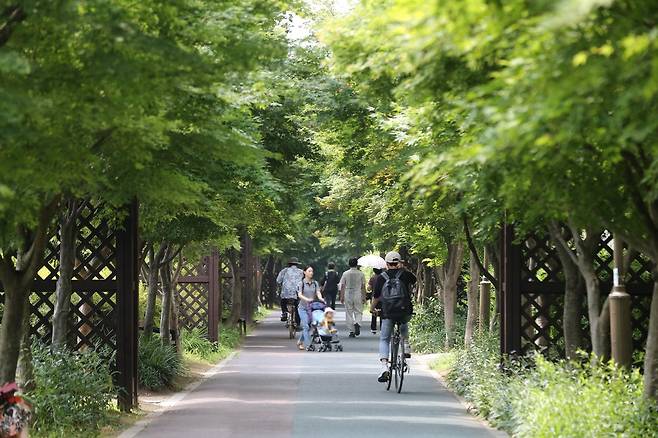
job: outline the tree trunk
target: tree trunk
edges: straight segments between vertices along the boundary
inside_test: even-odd
[[[35,386],[34,377],[34,368],[32,360],[31,325],[31,321],[30,302],[29,297],[30,293],[28,292],[25,296],[25,300],[22,325],[22,335],[17,368],[17,381],[22,389],[26,391],[32,390]]]
[[[166,251],[167,244],[162,243],[156,254],[153,247],[149,248],[148,280],[147,297],[147,302],[144,319],[144,329],[143,336],[151,336],[153,332],[156,301],[158,293],[159,272],[161,263]]]
[[[178,283],[184,262],[182,252],[178,255],[178,261],[175,272],[172,277],[171,286],[172,297],[171,300],[171,318],[170,323],[176,337],[175,346],[178,353],[182,352],[181,344],[180,321],[180,296],[178,292]]]
[[[590,334],[592,346],[592,350],[595,355],[599,357],[604,357],[604,351],[605,351],[599,318],[601,314],[600,293],[600,282],[594,269],[593,260],[590,256],[584,256],[580,266],[581,273],[584,275],[587,294],[588,310],[588,316],[590,327]]]
[[[577,266],[554,234],[561,231],[551,229],[551,235],[555,244],[558,256],[560,260],[565,278],[565,289],[563,313],[563,327],[565,343],[565,354],[567,359],[572,359],[576,358],[577,350],[582,348],[582,340],[580,323],[582,311],[582,299],[584,295],[584,282]]]
[[[230,321],[234,325],[238,324],[238,320],[242,318],[242,286],[239,263],[238,264],[239,254],[235,250],[231,250],[227,258],[228,258],[232,280],[231,282],[232,286],[232,300]]]
[[[260,256],[254,256],[254,264],[256,272],[256,276],[255,283],[256,281],[257,304],[256,308],[253,310],[257,310],[259,306],[261,306],[265,304],[262,299],[263,293],[262,289],[263,285],[263,271],[261,263],[262,263]]]
[[[25,311],[25,296],[29,293],[28,290],[19,286],[17,281],[11,282],[6,278],[3,277],[2,282],[5,290],[4,301],[4,308],[2,320],[0,327],[0,386],[4,383],[14,381],[16,376],[16,370],[22,337],[22,333],[23,315]]]
[[[651,303],[649,324],[644,365],[644,397],[655,400],[658,399],[658,280],[654,280],[654,285]]]
[[[490,257],[493,268],[494,277],[500,281],[501,280],[500,263],[500,249],[499,245],[492,245],[487,245],[487,253]],[[493,283],[491,287],[494,287],[494,297],[495,301],[494,306],[494,313],[491,317],[489,324],[489,331],[493,332],[498,324],[500,312],[500,288],[498,284]]]
[[[162,345],[169,345],[171,340],[170,335],[170,324],[172,295],[170,263],[164,263],[160,269],[160,273],[162,288],[162,306],[160,324],[160,337]]]
[[[4,250],[0,256],[0,280],[4,287],[4,309],[0,331],[0,385],[5,382],[10,382],[15,380],[22,334],[24,312],[29,312],[26,305],[35,275],[43,261],[43,255],[50,223],[60,199],[56,198],[40,212],[38,224],[33,232],[24,229],[20,232],[22,240],[22,247],[20,251],[15,252],[16,260],[12,260],[11,251]]]
[[[479,310],[479,297],[480,271],[479,267],[474,257],[470,256],[469,267],[470,279],[467,286],[467,317],[464,341],[466,346],[472,343],[474,334],[476,330]]]
[[[455,317],[457,293],[457,282],[460,274],[463,261],[464,250],[464,246],[461,242],[456,244],[452,243],[448,245],[448,258],[443,267],[443,282],[444,320],[446,334],[446,338],[445,342],[446,348],[450,348],[454,345],[455,337]]]
[[[242,297],[242,316],[250,325],[253,321],[253,313],[255,298],[255,279],[254,258],[252,252],[252,241],[250,236],[245,231],[242,241],[242,258],[243,264],[242,268],[245,275],[244,287]]]
[[[571,253],[572,260],[576,263],[580,272],[584,279],[587,297],[588,318],[590,326],[590,334],[592,346],[592,351],[597,358],[604,361],[608,359],[610,354],[609,311],[609,305],[607,297],[602,307],[601,298],[600,281],[594,267],[594,256],[601,234],[592,230],[585,230],[585,239],[581,237],[580,229],[570,224],[569,226],[576,248],[575,256],[563,238],[558,239],[564,249]]]
[[[72,280],[76,257],[75,248],[77,229],[77,211],[78,205],[76,201],[70,201],[66,211],[62,216],[60,223],[59,275],[56,286],[56,300],[53,318],[52,347],[56,349],[63,347],[67,344],[70,326],[69,322],[70,314],[72,287]]]
[[[432,278],[432,270],[428,265],[423,265],[423,281],[421,297],[421,302],[424,302],[426,298],[430,297],[432,294],[433,285]]]

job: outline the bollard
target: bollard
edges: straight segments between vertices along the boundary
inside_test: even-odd
[[[632,359],[632,340],[631,317],[631,297],[626,291],[624,282],[623,261],[623,242],[615,236],[613,243],[613,251],[615,268],[613,270],[613,289],[609,296],[610,310],[610,324],[611,346],[612,359],[619,365],[625,367],[630,367]]]
[[[621,366],[626,367],[630,367],[632,358],[632,345],[631,318],[631,298],[624,285],[616,285],[609,296],[610,304],[610,317],[611,347],[612,359]]]
[[[490,298],[491,282],[486,280],[482,280],[479,286],[480,287],[479,314],[479,332],[483,333],[489,328],[490,312]]]

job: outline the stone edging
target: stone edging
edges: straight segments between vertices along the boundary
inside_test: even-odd
[[[444,378],[436,371],[432,369],[430,363],[429,363],[434,355],[428,355],[414,354],[414,360],[418,362],[424,370],[428,372],[436,380],[451,393],[452,396],[459,401],[461,405],[465,408],[468,414],[474,419],[490,430],[495,436],[506,437],[510,436],[504,431],[493,427],[488,421],[481,417],[472,413],[474,406],[465,399],[451,390]]]

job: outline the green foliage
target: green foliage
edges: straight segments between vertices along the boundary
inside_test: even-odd
[[[209,363],[215,363],[227,357],[239,344],[241,339],[239,329],[235,327],[222,327],[220,333],[220,339],[219,344],[209,341],[205,333],[199,329],[187,330],[183,330],[181,337],[181,343],[186,358],[190,359],[199,360]]]
[[[538,355],[528,363],[507,363],[502,371],[500,361],[497,336],[489,335],[477,339],[470,348],[459,350],[448,378],[450,387],[473,404],[478,414],[489,420],[493,425],[520,437],[589,436],[652,436],[658,428],[658,406],[642,398],[642,377],[637,369],[630,372],[618,368],[611,364],[596,364],[586,358],[581,362],[551,362]]]
[[[33,359],[35,378],[35,389],[25,395],[35,408],[34,430],[36,436],[97,436],[99,429],[108,423],[111,404],[116,395],[113,385],[107,358],[92,350],[76,353],[65,350],[51,352],[47,346],[35,341],[33,347]]]
[[[182,376],[185,370],[181,359],[174,346],[168,345],[162,345],[159,337],[153,336],[146,337],[142,336],[139,340],[138,367],[139,383],[141,387],[153,390],[157,390],[174,386],[175,377]]]
[[[426,299],[422,306],[417,304],[414,307],[415,314],[410,322],[410,341],[413,346],[414,351],[421,353],[431,353],[440,352],[445,350],[446,334],[445,329],[443,309],[439,298],[434,296]],[[455,328],[456,337],[455,341],[457,346],[463,345],[466,317],[462,307],[458,306],[456,311]]]
[[[457,351],[454,366],[448,375],[448,381],[452,389],[464,397],[475,406],[478,414],[490,421],[492,425],[508,431],[512,430],[516,423],[513,417],[512,401],[517,390],[516,385],[524,376],[523,368],[516,366],[511,367],[513,374],[501,372],[500,361],[499,344],[497,334],[488,334],[477,338],[469,348],[463,348]]]

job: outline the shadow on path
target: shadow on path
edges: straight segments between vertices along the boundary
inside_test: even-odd
[[[294,341],[289,340],[284,326],[274,312],[245,340],[242,350],[215,375],[203,383],[174,406],[148,424],[138,437],[260,437],[264,438],[367,437],[489,437],[506,435],[488,428],[468,414],[456,398],[427,372],[412,361],[410,374],[406,377],[402,393],[387,392],[384,385],[378,383],[377,336],[364,331],[357,340],[341,336],[345,352],[305,352],[297,350]],[[338,316],[339,331],[345,335],[344,314],[339,307]]]

